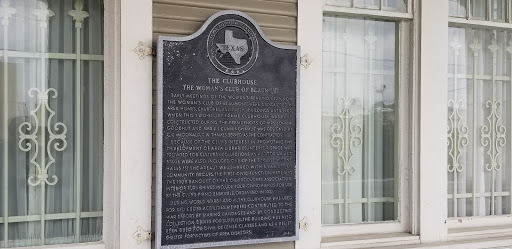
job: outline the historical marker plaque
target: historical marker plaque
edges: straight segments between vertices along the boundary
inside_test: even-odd
[[[158,133],[157,168],[158,174],[156,242],[157,248],[195,248],[213,246],[297,240],[297,147],[297,108],[298,48],[291,46],[278,46],[266,39],[256,23],[245,14],[234,11],[223,11],[212,16],[197,33],[188,37],[160,37],[158,44],[158,108],[157,125]]]

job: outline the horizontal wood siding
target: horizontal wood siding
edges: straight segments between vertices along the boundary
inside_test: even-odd
[[[159,35],[174,36],[184,36],[192,34],[198,30],[208,18],[217,12],[224,10],[236,10],[244,12],[254,19],[268,38],[277,43],[291,45],[295,45],[297,41],[297,0],[153,0],[153,40],[155,45]],[[156,115],[156,63],[153,63],[153,156],[152,171],[156,173]],[[225,247],[215,247],[219,249],[227,248],[232,249],[242,248],[245,249],[294,249],[294,242],[288,242],[286,243],[276,243],[253,245]],[[153,174],[153,191],[152,196],[155,197],[155,192],[156,178]],[[153,197],[153,208],[155,202]],[[152,218],[154,223],[154,212]],[[154,249],[154,241],[152,244]]]
[[[275,42],[285,44],[296,44],[297,38],[297,0],[275,0],[271,1],[261,0],[153,0],[153,23],[154,41],[157,40],[158,35],[181,36],[191,35],[196,32],[210,16],[221,10],[236,10],[243,11],[254,19],[262,29],[266,36]]]

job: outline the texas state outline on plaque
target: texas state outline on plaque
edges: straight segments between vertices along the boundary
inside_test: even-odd
[[[241,63],[241,57],[245,55],[248,51],[248,49],[247,40],[243,39],[240,39],[233,37],[233,31],[231,30],[225,30],[225,42],[224,44],[218,43],[216,44],[220,51],[224,54],[228,52],[238,65],[239,64]]]

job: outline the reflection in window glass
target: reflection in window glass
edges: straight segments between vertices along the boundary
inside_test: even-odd
[[[449,0],[449,16],[454,17],[460,17],[479,20],[483,20],[497,22],[505,22],[507,14],[507,0],[469,0],[471,4],[471,15],[467,16],[467,4],[468,0]]]
[[[486,20],[487,18],[487,0],[471,0],[471,15],[473,19],[479,19]]]
[[[407,0],[390,0],[386,1],[383,1],[383,9],[388,10],[390,10],[400,12],[407,12]]]
[[[493,21],[504,22],[506,18],[506,0],[492,0],[491,9],[491,17]]]
[[[378,9],[380,8],[379,3],[380,5],[379,0],[355,0],[355,6],[357,7],[371,9]]]
[[[467,5],[466,7],[467,0],[449,0],[449,15],[455,17],[464,17],[467,15],[466,11]]]
[[[510,58],[512,50],[510,43],[510,33],[499,31],[456,28],[450,28],[449,32],[448,89],[448,107],[447,128],[448,152],[447,159],[448,183],[448,215],[452,217],[503,215],[511,213],[511,165],[512,159],[511,148],[512,114],[511,62]]]
[[[347,7],[351,7],[352,1],[353,0],[327,0],[327,3],[330,4],[334,5]]]
[[[396,173],[395,152],[396,106],[397,100],[395,95],[396,83],[396,23],[361,19],[350,19],[331,16],[324,16],[323,49],[323,85],[322,118],[322,219],[324,224],[356,223],[391,220],[395,220],[397,216],[396,208],[398,203],[396,188]]]

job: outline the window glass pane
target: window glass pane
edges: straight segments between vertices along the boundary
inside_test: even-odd
[[[465,17],[466,15],[466,8],[467,8],[466,4],[466,0],[449,0],[449,15],[455,17]]]
[[[36,246],[40,245],[41,237],[41,222],[36,222],[31,221],[29,222],[22,222],[12,223],[8,224],[8,228],[9,234],[8,232],[7,248],[27,246]],[[5,247],[5,244],[1,246]]]
[[[379,9],[379,0],[355,0],[355,5],[356,7],[372,9]]]
[[[60,220],[49,220],[45,222],[45,244],[49,245],[66,244],[73,243],[75,236],[75,229],[74,231],[75,223],[75,219],[62,219]]]
[[[511,72],[510,53],[512,49],[510,45],[510,34],[504,31],[455,28],[450,28],[449,33],[448,94],[448,167],[448,211],[450,217],[480,216],[510,214],[511,201],[510,197],[511,189],[511,163],[512,159],[510,140],[512,104]]]
[[[407,0],[383,0],[383,9],[388,10],[400,12],[407,12]]]
[[[487,0],[471,0],[471,15],[473,19],[487,19],[487,9],[488,11],[487,4]]]
[[[327,0],[326,3],[334,5],[347,7],[351,7],[352,0]]]
[[[395,139],[396,117],[395,108],[396,62],[395,57],[397,32],[395,23],[363,19],[351,19],[332,16],[324,16],[323,49],[323,61],[322,142],[322,216],[323,224],[354,223],[393,220],[398,216],[395,208],[398,203],[395,190],[396,185],[395,176],[397,172],[395,161]]]
[[[103,41],[104,32],[103,31],[103,17],[104,15],[103,0],[97,0],[93,1],[89,0],[90,1],[84,1],[84,9],[87,9],[89,16],[83,24],[82,28],[82,32],[83,40],[86,41],[98,40]],[[103,54],[103,42],[84,42],[86,43],[81,43],[82,53],[88,54],[101,55]]]
[[[504,22],[506,18],[506,0],[492,0],[491,11],[491,16],[493,21]]]
[[[53,12],[53,16],[49,18],[48,38],[48,52],[69,53],[75,53],[76,51],[74,36],[76,36],[73,21],[63,21],[70,17],[64,14],[70,10],[74,9],[74,1],[68,1],[48,1],[48,9]],[[25,1],[28,5],[26,14],[29,18],[33,16],[33,12],[37,7],[37,1]],[[41,31],[36,28],[34,33],[32,33],[33,42],[35,47],[39,46],[37,39],[37,32]],[[20,20],[27,25],[37,25],[37,19],[32,18],[34,23],[32,24],[27,23],[25,19]],[[62,32],[62,30],[66,30],[70,32]]]
[[[81,220],[81,227],[80,234],[81,232],[80,241],[81,243],[98,241],[101,240],[101,237],[103,226],[102,227],[103,222],[103,218],[101,217],[95,217],[91,218],[86,218]]]
[[[4,0],[0,6],[0,13],[8,13],[0,27],[0,55],[0,185],[0,248],[72,243],[101,240],[102,205],[103,191],[103,0],[76,0],[70,1],[52,0],[44,1],[28,0],[24,1]],[[84,215],[97,221],[84,223]],[[15,220],[6,223],[7,218],[14,216]]]

